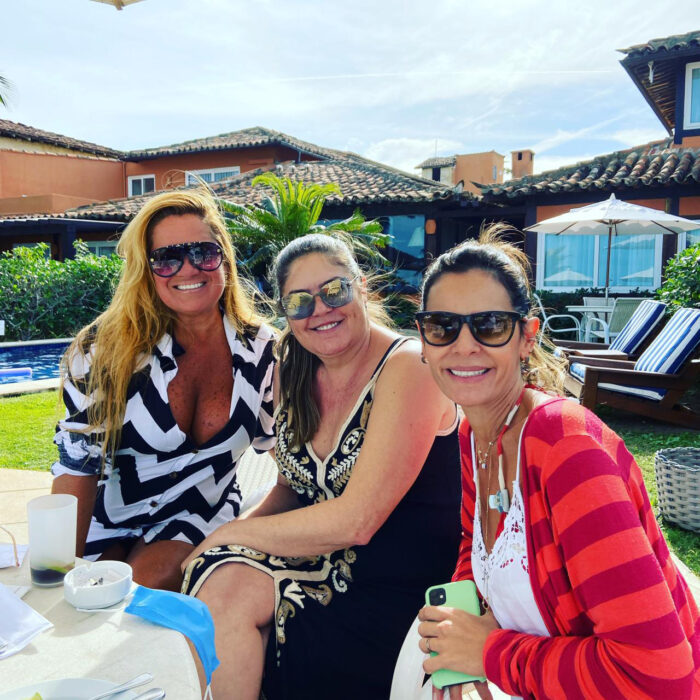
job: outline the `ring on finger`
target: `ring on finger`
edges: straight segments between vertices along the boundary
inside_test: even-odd
[[[430,638],[426,638],[426,647],[428,652],[432,654],[432,650],[430,644]]]

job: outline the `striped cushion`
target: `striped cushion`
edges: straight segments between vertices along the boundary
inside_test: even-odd
[[[677,311],[659,334],[635,363],[635,370],[640,371],[672,374],[676,373],[685,362],[700,342],[700,309],[682,308]]]
[[[662,389],[655,389],[647,387],[631,387],[608,383],[602,383],[598,386],[603,389],[614,391],[620,393],[658,401],[665,396],[666,390]],[[581,382],[585,380],[586,365],[581,363],[573,363],[570,367],[570,373]]]
[[[642,301],[610,346],[611,350],[621,351],[628,355],[633,354],[661,319],[666,308],[666,304],[649,299]]]
[[[586,365],[579,363],[574,363],[570,365],[569,371],[571,375],[572,375],[577,379],[583,383],[585,376]]]

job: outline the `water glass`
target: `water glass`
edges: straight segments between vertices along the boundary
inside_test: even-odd
[[[29,536],[29,556],[32,583],[37,586],[46,587],[62,585],[65,574],[75,566],[77,512],[77,497],[67,494],[51,494],[32,499],[27,505]]]

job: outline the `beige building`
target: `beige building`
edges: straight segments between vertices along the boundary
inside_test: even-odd
[[[480,196],[482,185],[497,184],[504,183],[504,156],[492,150],[487,152],[467,154],[458,154],[453,156],[429,158],[415,167],[421,171],[422,177],[448,185],[457,185],[462,182],[464,190]],[[531,174],[533,165],[534,154],[530,151],[518,151],[513,153],[514,160],[520,154],[519,167],[529,164]]]

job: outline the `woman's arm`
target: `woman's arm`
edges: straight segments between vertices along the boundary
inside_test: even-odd
[[[617,448],[617,459],[630,462],[623,468],[589,435],[566,436],[548,449],[542,466],[544,494],[554,539],[552,545],[562,554],[565,570],[558,573],[571,587],[571,593],[584,612],[585,618],[578,622],[573,609],[568,623],[574,630],[582,624],[592,626],[592,635],[540,637],[502,629],[489,634],[482,657],[488,678],[512,695],[547,697],[625,698],[632,697],[668,698],[690,697],[696,671],[693,650],[686,636],[693,638],[695,604],[689,599],[682,621],[673,601],[690,595],[681,579],[674,574],[674,591],[664,577],[657,553],[666,567],[673,567],[665,542],[659,533],[636,465],[627,452]],[[652,544],[641,522],[659,538]],[[549,581],[557,581],[554,572]]]
[[[278,475],[277,483],[268,493],[258,505],[252,508],[238,518],[238,521],[250,518],[277,514],[298,508],[301,506],[297,495],[289,486],[286,480],[282,475]]]
[[[63,474],[53,479],[51,493],[56,494],[68,494],[76,496],[78,500],[77,513],[76,548],[76,557],[83,557],[88,532],[96,498],[98,477],[89,475],[79,476],[68,474]]]
[[[404,346],[389,358],[377,382],[372,409],[361,451],[343,494],[336,498],[282,514],[251,518],[222,526],[205,540],[185,563],[210,547],[234,543],[249,546],[277,556],[298,556],[322,554],[369,541],[413,483],[421,469],[445,416],[454,411],[454,406],[440,392],[434,382],[427,366],[421,363],[417,346]]]

